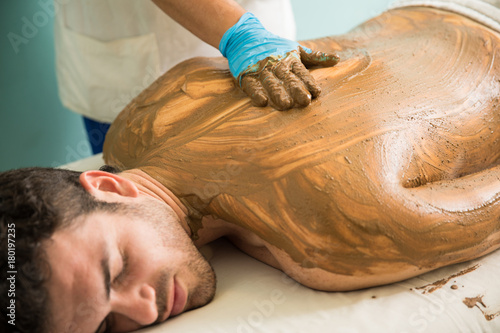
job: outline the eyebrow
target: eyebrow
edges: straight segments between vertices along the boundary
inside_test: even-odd
[[[106,293],[106,300],[110,299],[111,279],[109,265],[109,254],[107,250],[105,250],[104,253],[103,258],[101,261],[101,268],[103,273],[104,279],[104,285]]]

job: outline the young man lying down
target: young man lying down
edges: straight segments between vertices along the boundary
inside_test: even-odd
[[[306,42],[305,46],[339,54],[342,59],[336,67],[311,71],[323,93],[308,106],[284,112],[254,107],[244,93],[235,87],[224,62],[217,59],[194,59],[176,66],[130,103],[111,127],[103,150],[106,163],[115,168],[82,172],[38,168],[8,171],[0,175],[2,246],[6,250],[8,232],[15,230],[16,242],[18,320],[32,320],[23,327],[40,332],[126,332],[162,322],[168,318],[209,303],[215,292],[215,274],[197,248],[220,237],[227,237],[245,253],[280,270],[307,287],[327,291],[345,291],[396,282],[444,266],[480,257],[500,247],[500,119],[498,94],[500,86],[500,33],[463,15],[434,8],[406,7],[386,12],[345,35]],[[10,285],[4,278],[1,292],[6,294]],[[7,256],[2,256],[2,270],[7,271]]]

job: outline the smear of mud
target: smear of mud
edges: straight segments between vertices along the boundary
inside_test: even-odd
[[[475,270],[479,267],[479,264],[475,264],[477,265],[472,266],[448,277],[420,287],[414,288],[418,290],[423,290],[423,294],[431,293],[439,289],[445,285],[452,279],[466,274],[471,272]]]
[[[500,316],[500,311],[495,313],[487,313],[484,309],[488,308],[487,307],[483,301],[483,299],[484,295],[479,295],[479,296],[468,298],[470,297],[466,297],[463,301],[463,302],[468,308],[472,308],[477,307],[481,312],[484,316],[486,320],[490,321],[494,319],[499,316]],[[478,306],[482,304],[482,307]]]
[[[463,301],[463,302],[468,308],[472,308],[476,306],[479,308],[478,303],[482,305],[485,309],[486,306],[483,301],[482,298],[485,296],[481,295],[479,296],[478,296],[471,298],[466,297]]]

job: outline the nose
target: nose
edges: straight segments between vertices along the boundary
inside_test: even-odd
[[[111,301],[112,311],[114,313],[125,317],[139,324],[144,326],[152,324],[158,319],[158,312],[156,304],[156,293],[154,288],[148,284],[142,284],[124,291],[112,293]]]

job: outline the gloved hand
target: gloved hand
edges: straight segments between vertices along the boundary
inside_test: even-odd
[[[219,51],[228,59],[230,70],[242,89],[246,92],[257,106],[266,106],[270,98],[274,107],[280,110],[287,110],[295,105],[303,107],[309,105],[312,99],[320,95],[321,89],[305,66],[333,66],[338,63],[339,59],[337,55],[313,51],[300,45],[296,42],[282,38],[271,33],[265,29],[257,18],[252,13],[245,13],[234,26],[225,32],[219,44]]]

